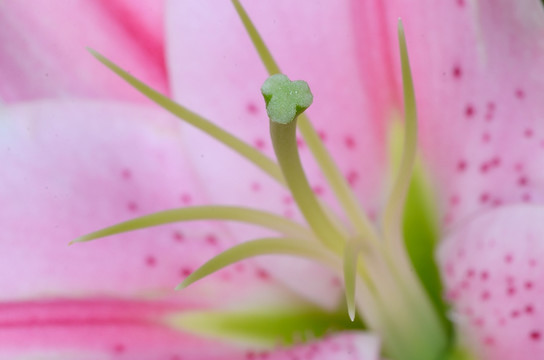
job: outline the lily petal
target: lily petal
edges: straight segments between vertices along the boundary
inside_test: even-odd
[[[539,70],[544,64],[544,46],[541,40],[544,35],[544,8],[539,0],[501,1],[452,0],[438,2],[430,1],[419,1],[416,8],[411,1],[398,1],[387,6],[391,23],[400,15],[405,23],[413,70],[419,111],[422,151],[432,168],[440,195],[445,225],[452,225],[475,213],[505,204],[528,202],[539,203],[544,201],[544,137],[542,117],[544,106],[539,95],[544,91],[544,79]]]
[[[168,91],[164,58],[163,29],[163,1],[139,0],[134,7],[134,2],[123,0],[89,2],[80,0],[67,3],[56,0],[37,3],[27,1],[1,2],[0,10],[0,99],[10,102],[48,97],[69,97],[112,98],[141,101],[143,98],[129,87],[113,78],[110,72],[92,58],[84,48],[89,47],[99,49],[130,70],[135,72],[150,85],[164,92]]]
[[[0,357],[13,359],[18,358],[61,359],[162,359],[166,360],[183,359],[199,360],[210,359],[243,359],[245,349],[215,341],[203,339],[190,334],[180,332],[165,325],[164,320],[173,312],[184,310],[178,306],[168,303],[125,301],[102,299],[88,300],[58,300],[6,303],[0,304]]]
[[[544,257],[544,210],[543,206],[525,205],[503,207],[487,212],[462,226],[447,237],[440,250],[439,258],[448,295],[454,306],[452,317],[460,331],[461,340],[467,342],[484,359],[534,359],[544,357],[544,311],[542,299],[544,298],[544,265],[541,261]]]
[[[147,229],[89,243],[67,246],[68,242],[85,233],[144,214],[162,210],[207,202],[185,157],[177,121],[155,108],[91,102],[64,102],[53,101],[5,107],[1,112],[0,159],[6,170],[1,178],[0,199],[4,209],[0,214],[0,222],[3,226],[0,238],[2,272],[0,300],[6,301],[54,297],[115,296],[119,297],[172,295],[174,286],[208,259],[234,244],[234,237],[220,224],[213,222],[184,223]],[[210,281],[205,280],[199,291],[190,289],[184,292],[183,301],[201,307],[219,303],[227,306],[232,301],[255,294],[264,302],[281,297],[284,292],[278,290],[262,270],[248,263],[227,270]],[[196,296],[200,291],[205,291],[207,296]],[[229,286],[231,291],[223,292]]]

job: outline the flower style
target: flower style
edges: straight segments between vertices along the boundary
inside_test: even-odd
[[[402,115],[401,75],[394,34],[396,18],[401,16],[406,26],[419,113],[422,162],[429,171],[432,187],[416,180],[408,197],[404,236],[414,264],[437,309],[441,309],[437,282],[429,256],[440,237],[439,262],[458,342],[478,357],[491,359],[538,358],[544,354],[540,276],[543,228],[540,224],[543,170],[538,93],[542,85],[536,69],[543,57],[539,39],[544,27],[541,5],[536,1],[451,1],[439,3],[429,1],[345,2],[331,6],[289,2],[247,3],[248,11],[286,74],[309,81],[316,100],[308,114],[370,218],[381,219],[392,177],[387,144],[392,127]],[[73,350],[111,351],[114,357],[161,349],[161,357],[175,352],[176,344],[184,344],[184,354],[201,352],[206,341],[165,326],[156,319],[184,319],[169,325],[188,324],[183,314],[200,310],[228,308],[244,297],[244,304],[260,304],[260,310],[280,305],[303,308],[311,301],[327,310],[336,307],[341,289],[334,274],[314,264],[282,258],[249,262],[216,274],[174,296],[169,286],[224,249],[266,233],[247,227],[194,224],[174,225],[144,230],[65,249],[57,242],[127,218],[182,205],[209,204],[250,205],[300,220],[291,194],[235,154],[185,125],[180,134],[177,124],[161,111],[138,103],[142,99],[118,83],[107,87],[99,81],[78,74],[86,81],[11,81],[0,89],[5,102],[54,98],[6,106],[3,110],[2,162],[10,171],[4,178],[0,198],[11,209],[0,217],[5,228],[2,254],[10,263],[3,281],[1,329],[10,345],[23,339],[40,351],[43,347],[62,348],[68,358]],[[258,90],[266,76],[230,3],[170,2],[166,13],[168,72],[153,62],[142,71],[144,81],[215,121],[270,156],[273,148],[266,134]],[[315,193],[335,210],[332,192],[310,155],[309,144],[299,139],[299,151]],[[13,39],[0,53],[0,70],[5,74],[33,74],[15,62],[13,54],[28,54],[29,46]],[[429,228],[419,228],[420,220],[433,218],[422,199],[438,207],[439,236],[422,245]],[[384,350],[400,359],[388,340],[392,329],[373,328],[367,303],[357,300],[368,326],[384,337]],[[365,336],[346,341],[363,349],[359,358],[376,358],[376,342]],[[244,355],[242,350],[214,343],[219,359]],[[57,99],[66,92],[79,97],[132,101],[123,104],[82,99],[68,101]],[[136,56],[128,56],[128,69],[142,58],[142,50],[132,43]],[[396,316],[411,318],[414,308],[406,306]],[[119,340],[111,341],[112,333],[117,328],[126,332]],[[15,34],[26,34],[14,23],[7,27]],[[408,328],[417,333],[419,324],[408,321]],[[104,48],[89,43],[122,64]],[[52,61],[54,70],[62,69],[62,62]],[[131,28],[145,31],[157,24]],[[42,335],[29,339],[30,330]]]

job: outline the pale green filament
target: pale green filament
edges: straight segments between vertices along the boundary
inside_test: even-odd
[[[353,322],[355,318],[356,302],[356,280],[358,260],[362,250],[361,242],[351,238],[347,243],[344,250],[343,265],[343,269],[345,288],[345,293],[347,304],[349,319]]]
[[[206,133],[240,154],[279,182],[285,184],[281,171],[275,162],[250,145],[204,118],[184,107],[178,104],[164,95],[154,90],[134,77],[124,70],[94,50],[89,49],[89,52],[101,62],[141,93],[172,114]]]
[[[417,115],[415,95],[403,27],[399,19],[399,44],[400,50],[402,71],[405,115],[403,155],[400,166],[384,211],[382,222],[382,230],[387,243],[402,241],[400,232],[402,216],[406,194],[408,190],[415,162],[417,150]]]
[[[335,195],[338,199],[350,221],[360,235],[367,239],[375,242],[376,235],[371,223],[358,202],[356,197],[350,188],[344,176],[342,175],[335,162],[321,140],[317,132],[305,114],[301,114],[298,119],[298,127],[308,147],[312,153]],[[273,75],[281,72],[280,69],[251,20],[238,0],[232,0],[236,10],[246,29],[261,59],[269,74]]]
[[[198,220],[227,220],[247,223],[264,227],[276,231],[290,237],[300,238],[310,240],[315,238],[311,232],[305,227],[297,223],[283,217],[267,212],[243,207],[225,206],[197,206],[163,211],[140,217],[93,232],[73,240],[70,244],[78,242],[84,242],[104,237],[150,227],[171,223]]]
[[[178,290],[185,288],[191,284],[223,268],[243,260],[257,256],[266,255],[289,255],[308,258],[316,260],[333,268],[337,266],[336,262],[331,256],[329,252],[313,243],[302,239],[290,238],[266,238],[246,242],[233,247],[219,254],[200,267],[191,274],[180,284],[175,288]]]

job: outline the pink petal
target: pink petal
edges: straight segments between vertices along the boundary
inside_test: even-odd
[[[449,298],[454,306],[452,316],[464,341],[468,342],[484,359],[535,359],[544,357],[544,267],[542,260],[544,256],[544,208],[538,206],[518,205],[490,211],[459,228],[448,237],[440,250],[439,257]]]
[[[345,332],[317,341],[299,346],[292,349],[283,349],[272,352],[252,352],[246,353],[246,360],[260,359],[277,360],[299,359],[316,360],[378,360],[380,347],[379,340],[375,337],[370,335],[354,332]]]
[[[107,54],[109,58],[122,64],[127,69],[135,72],[150,85],[162,91],[168,91],[164,58],[163,29],[163,2],[150,0],[130,1],[125,0],[75,1],[66,2],[55,0],[44,2],[22,1],[9,1],[0,3],[0,90],[0,99],[10,102],[48,97],[69,97],[80,96],[96,98],[114,98],[126,100],[143,100],[142,96],[120,81],[90,55],[85,48],[90,47]]]
[[[394,32],[394,24],[399,16],[403,18],[413,68],[421,125],[421,143],[426,159],[430,161],[437,185],[442,195],[441,201],[445,224],[452,224],[476,212],[505,204],[528,202],[538,203],[544,201],[544,129],[541,124],[544,107],[540,94],[544,92],[544,78],[539,70],[544,66],[544,49],[541,40],[544,35],[544,15],[541,2],[537,0],[470,1],[466,0],[420,1],[416,7],[412,1],[403,0],[388,4],[389,29]]]
[[[0,194],[2,231],[0,245],[0,300],[4,301],[50,297],[111,295],[118,296],[141,296],[174,295],[173,288],[194,269],[219,252],[234,244],[234,237],[217,223],[209,222],[184,223],[147,229],[89,243],[67,246],[69,241],[88,232],[141,215],[157,211],[207,202],[200,189],[200,185],[185,157],[177,120],[170,118],[163,110],[139,106],[128,106],[99,103],[73,101],[64,103],[48,102],[8,107],[2,111],[2,130],[0,134],[0,162],[5,170],[1,178]],[[206,280],[193,288],[204,290],[205,296],[190,289],[177,294],[187,303],[200,307],[218,303],[226,305],[237,299],[256,296],[261,300],[274,300],[283,294],[270,279],[263,277],[263,271],[250,264],[242,264],[217,274],[214,281]]]
[[[245,5],[284,71],[292,79],[303,79],[309,82],[315,99],[308,113],[336,159],[342,173],[346,176],[369,211],[375,215],[382,193],[382,177],[384,169],[384,129],[382,123],[374,121],[377,109],[373,102],[376,91],[365,86],[356,75],[361,57],[350,16],[350,2],[324,4],[284,1],[245,1]],[[268,132],[268,121],[260,89],[267,75],[243,27],[230,2],[170,1],[167,16],[169,66],[174,97],[184,104],[231,131],[271,156],[273,151]],[[204,135],[187,127],[184,132],[188,150],[211,198],[220,202],[248,205],[269,209],[289,217],[299,217],[295,204],[287,191],[263,176],[263,174],[238,156]],[[277,264],[270,270],[294,287],[324,305],[335,306],[338,300],[337,279],[329,272],[308,264],[290,264]],[[332,194],[311,158],[307,146],[301,141],[300,150],[311,184],[322,198],[331,202]],[[308,274],[308,268],[316,280],[302,285],[292,274]],[[215,186],[218,180],[223,186]]]
[[[26,358],[69,359],[117,359],[198,360],[243,359],[245,351],[241,348],[179,332],[167,326],[164,321],[169,315],[184,310],[177,306],[167,303],[123,301],[100,299],[88,300],[63,300],[9,303],[0,304],[0,356],[4,359]]]

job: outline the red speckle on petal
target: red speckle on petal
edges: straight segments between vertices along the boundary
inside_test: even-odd
[[[454,78],[458,79],[461,78],[462,74],[462,70],[460,66],[459,65],[455,65],[452,70],[452,74]]]
[[[345,146],[350,150],[352,150],[355,148],[356,144],[355,140],[351,135],[350,137],[349,135],[345,137],[344,142]]]
[[[534,284],[530,281],[526,281],[524,285],[525,289],[529,290],[532,289],[533,285]]]
[[[325,142],[327,138],[327,137],[326,133],[322,130],[319,130],[318,132],[319,138],[320,136],[321,141]]]
[[[465,0],[456,0],[457,5],[462,8],[465,6]]]
[[[460,172],[464,172],[466,170],[468,165],[466,161],[464,160],[459,160],[457,164],[457,171]]]
[[[172,238],[177,242],[182,242],[184,241],[184,237],[183,233],[179,231],[175,231],[172,235]]]
[[[480,202],[483,203],[487,203],[489,201],[490,197],[488,193],[482,193],[480,196]]]
[[[261,186],[260,183],[256,182],[253,182],[251,185],[251,190],[254,192],[259,192],[261,190]]]
[[[465,108],[465,115],[467,118],[471,118],[475,115],[475,111],[474,107],[470,104],[468,104]]]
[[[524,132],[524,136],[527,138],[531,138],[532,137],[534,133],[532,129],[530,128],[526,128]]]
[[[180,196],[180,198],[181,202],[186,205],[190,204],[192,202],[192,198],[190,194],[185,193]]]
[[[264,150],[266,146],[266,144],[264,140],[259,138],[260,139],[255,139],[254,144],[255,147],[260,150]]]
[[[521,99],[525,98],[525,94],[524,90],[520,89],[516,89],[515,92],[515,94],[516,98],[520,99],[521,101]]]
[[[132,201],[131,201],[127,203],[127,209],[131,212],[136,212],[138,210],[138,206],[136,202]]]
[[[270,275],[269,274],[266,270],[260,268],[256,270],[256,274],[259,279],[264,280],[268,280],[270,279]]]
[[[524,311],[528,314],[532,314],[534,311],[534,309],[532,305],[527,305],[524,310],[526,310]]]
[[[252,102],[248,102],[246,106],[246,109],[248,113],[254,115],[258,113],[258,107]]]
[[[486,133],[483,133],[481,138],[483,143],[489,143],[491,139],[491,137],[489,133],[485,132]]]
[[[188,276],[192,273],[192,269],[184,267],[180,269],[180,274],[182,278],[186,278]]]
[[[512,254],[506,254],[504,258],[505,263],[509,264],[512,263],[513,259],[513,258]]]
[[[216,236],[212,234],[210,234],[205,237],[205,241],[210,245],[215,246],[218,244],[218,240]]]
[[[124,344],[118,343],[119,344],[115,344],[113,348],[113,352],[117,354],[121,354],[125,352],[126,350],[126,348]]]
[[[128,169],[123,169],[121,173],[121,177],[125,180],[128,180],[132,178],[132,172]]]
[[[351,171],[349,171],[346,178],[347,178],[348,183],[352,186],[354,186],[358,179],[359,179],[359,175],[357,171],[353,170]]]
[[[148,267],[155,267],[157,263],[157,261],[155,257],[150,255],[145,258],[145,262]]]
[[[532,331],[529,335],[530,339],[534,341],[539,341],[541,339],[541,335],[540,331]]]

